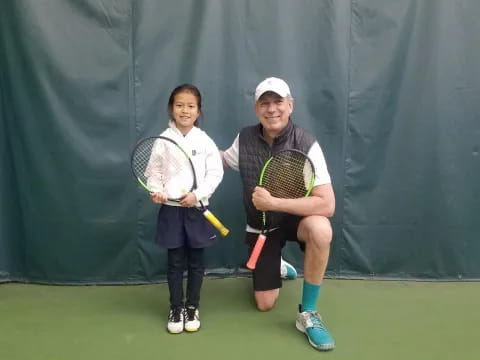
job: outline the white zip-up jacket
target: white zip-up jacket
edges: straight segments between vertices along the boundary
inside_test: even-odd
[[[195,195],[198,201],[196,206],[200,206],[200,201],[206,206],[209,204],[208,200],[212,195],[222,180],[224,172],[221,157],[218,148],[212,139],[202,130],[195,126],[184,136],[177,128],[174,121],[169,121],[169,127],[160,134],[173,140],[184,149],[192,161],[195,170],[197,181],[197,188],[192,191]],[[167,201],[165,204],[173,206],[180,206],[177,202]]]

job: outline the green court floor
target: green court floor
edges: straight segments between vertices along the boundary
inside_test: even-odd
[[[478,343],[480,331],[480,282],[407,282],[351,280],[326,280],[318,306],[329,329],[336,339],[337,347],[333,352],[323,353],[310,347],[304,335],[295,330],[294,322],[301,291],[302,279],[285,282],[277,308],[264,314],[255,310],[252,304],[250,278],[207,279],[203,286],[201,309],[202,329],[199,333],[170,335],[165,329],[168,306],[168,290],[166,284],[130,286],[57,286],[18,284],[0,284],[0,360],[10,360],[143,359],[210,359],[338,359],[423,359],[447,360],[454,359],[471,360],[480,358]]]

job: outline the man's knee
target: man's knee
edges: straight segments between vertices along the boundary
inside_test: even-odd
[[[272,289],[274,290],[260,291],[255,291],[255,298],[256,306],[259,311],[268,311],[272,309],[274,307],[279,294],[279,289]]]
[[[256,300],[256,306],[259,311],[265,312],[270,310],[274,307],[275,303],[275,301],[272,301]]]
[[[331,242],[332,238],[332,228],[329,219],[323,216],[310,216],[305,218],[300,222],[298,230],[298,237],[302,240],[307,243],[311,243],[318,246],[329,246]]]

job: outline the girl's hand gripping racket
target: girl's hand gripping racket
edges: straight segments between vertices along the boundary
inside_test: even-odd
[[[313,164],[310,158],[301,151],[293,149],[288,149],[279,152],[268,159],[265,164],[261,172],[258,186],[264,187],[273,196],[279,198],[286,198],[290,199],[306,197],[309,196],[314,184],[315,178],[315,173]],[[262,211],[262,228],[246,266],[251,270],[255,269],[257,262],[267,238],[267,211]],[[270,226],[279,224],[269,224]]]
[[[197,185],[196,173],[192,162],[187,153],[173,140],[166,137],[160,136],[146,138],[138,143],[132,153],[131,158],[131,165],[134,176],[138,181],[142,187],[151,193],[160,193],[165,194],[168,200],[178,202],[188,193],[196,189]],[[201,208],[199,209],[205,217],[219,232],[224,237],[230,232],[209,210],[204,207],[203,203],[199,201]]]

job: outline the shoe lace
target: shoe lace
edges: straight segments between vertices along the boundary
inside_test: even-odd
[[[180,320],[182,309],[181,307],[175,307],[177,308],[173,308],[170,312],[169,319],[170,322],[180,322],[181,318]]]
[[[322,330],[326,330],[326,328],[321,319],[321,318],[320,314],[317,311],[307,312],[309,320],[312,324],[312,327],[316,329]]]
[[[196,308],[194,307],[190,307],[190,306],[185,309],[185,316],[189,322],[195,320]]]

